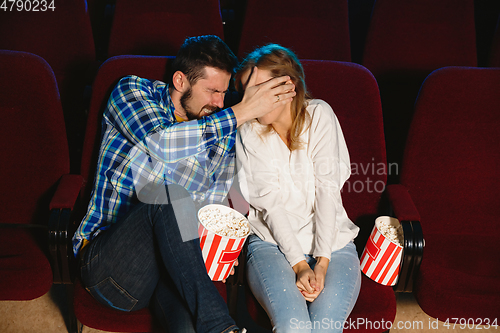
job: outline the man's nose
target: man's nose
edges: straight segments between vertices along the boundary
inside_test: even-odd
[[[213,95],[213,99],[212,101],[213,105],[214,105],[222,109],[224,105],[224,94],[222,93],[217,93]]]

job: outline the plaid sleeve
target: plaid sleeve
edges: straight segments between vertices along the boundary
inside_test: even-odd
[[[190,193],[193,199],[199,201],[207,200],[215,202],[223,201],[231,185],[234,168],[234,143],[237,123],[232,109],[226,109],[198,120],[182,122],[176,122],[172,103],[165,84],[159,81],[151,81],[134,76],[128,76],[120,80],[111,94],[106,111],[103,116],[103,134],[97,172],[91,200],[87,213],[74,236],[73,243],[76,255],[83,240],[90,239],[106,228],[127,212],[135,201],[138,187],[148,183],[176,183],[185,187]]]
[[[234,138],[230,139],[236,131],[236,119],[232,110],[229,108],[198,120],[176,123],[169,126],[163,130],[153,133],[144,140],[148,150],[156,159],[165,163],[170,163],[198,155],[209,150],[211,159],[217,159],[217,156],[224,155],[226,151],[230,150],[234,144]]]
[[[129,76],[121,79],[111,96],[106,116],[112,124],[116,128],[133,144],[142,146],[142,150],[147,151],[160,161],[167,163],[175,162],[199,154],[231,134],[235,132],[237,123],[232,109],[226,109],[198,120],[182,122],[175,122],[171,114],[165,110],[170,106],[162,105],[156,95],[154,84],[150,81],[134,76]]]
[[[232,136],[231,139],[233,141],[231,150],[228,153],[223,155],[218,161],[212,160],[210,166],[214,168],[212,173],[213,181],[213,186],[209,189],[208,194],[207,201],[210,203],[219,203],[223,201],[227,195],[232,184],[234,179],[235,163],[235,150],[234,146],[235,136]]]
[[[111,94],[105,115],[107,121],[123,135],[129,142],[138,143],[145,139],[148,134],[173,122],[172,116],[167,112],[161,103],[161,99],[156,96],[156,87],[152,81],[135,76],[127,76],[121,79]]]

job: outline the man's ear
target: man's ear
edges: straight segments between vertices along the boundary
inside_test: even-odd
[[[186,76],[183,72],[179,71],[176,71],[173,75],[173,83],[175,90],[176,90],[182,93],[188,89],[189,88],[189,84],[188,80]]]

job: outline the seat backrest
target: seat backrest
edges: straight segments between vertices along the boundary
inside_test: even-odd
[[[422,81],[432,70],[446,66],[477,66],[477,58],[474,13],[474,0],[464,0],[460,1],[450,0],[424,0],[412,1],[390,0],[377,0],[374,7],[366,39],[362,64],[370,70],[378,80],[382,75],[399,75],[404,74],[423,75]]]
[[[109,43],[108,57],[119,55],[142,55],[175,56],[186,37],[212,34],[223,38],[223,27],[218,0],[188,0],[176,1],[154,0],[145,1],[127,0],[121,0],[116,2],[114,17]]]
[[[99,149],[101,142],[101,127],[102,115],[106,107],[111,92],[120,79],[128,75],[135,75],[152,80],[157,80],[166,81],[166,75],[170,72],[169,67],[174,57],[144,56],[117,56],[109,59],[100,66],[92,88],[92,95],[85,136],[81,168],[81,173],[85,181],[84,188],[84,200],[88,199],[90,195],[91,187],[95,174]]]
[[[78,161],[81,154],[82,134],[84,128],[86,112],[85,97],[85,87],[91,82],[92,69],[95,65],[96,59],[94,42],[90,20],[85,0],[67,0],[63,1],[7,1],[8,11],[0,10],[0,49],[29,52],[38,55],[47,61],[55,74],[61,98],[68,135],[72,166],[72,172],[78,172]]]
[[[2,174],[2,190],[0,210],[2,223],[34,223],[34,217],[40,218],[49,211],[49,202],[56,183],[63,174],[69,173],[69,157],[64,120],[56,81],[53,71],[45,60],[31,53],[0,50],[0,115],[2,119],[0,134],[1,138],[0,153],[4,161],[1,168]]]
[[[300,59],[309,59],[347,61],[351,61],[347,0],[332,0],[310,1],[290,0],[285,3],[279,0],[252,0],[247,2],[245,16],[238,51],[238,56],[243,57],[257,47],[270,43],[277,43],[293,50]]]
[[[85,0],[75,0],[71,1],[59,1],[53,2],[54,8],[50,7],[51,1],[44,2],[20,1],[26,8],[19,11],[17,7],[8,11],[0,10],[0,49],[23,51],[33,53],[45,59],[53,69],[63,97],[65,91],[78,81],[82,81],[82,66],[84,72],[91,63],[95,61],[95,49],[90,21]],[[13,2],[7,1],[9,7]],[[27,5],[33,6],[29,11]]]
[[[421,216],[422,227],[426,234],[459,233],[490,234],[495,231],[498,236],[500,230],[498,220],[500,213],[498,202],[500,195],[500,177],[498,177],[498,167],[500,163],[500,93],[500,69],[461,67],[447,67],[433,72],[424,82],[416,103],[414,117],[410,129],[401,176],[401,183],[407,187]]]
[[[308,88],[314,98],[322,99],[330,104],[338,118],[345,137],[350,156],[351,166],[351,176],[343,187],[342,194],[343,202],[349,217],[360,227],[369,226],[368,231],[370,233],[375,218],[379,212],[379,203],[386,184],[387,176],[387,169],[380,97],[378,87],[375,79],[367,69],[360,65],[343,62],[302,60]]]

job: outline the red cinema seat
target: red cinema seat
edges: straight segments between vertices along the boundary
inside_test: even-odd
[[[0,224],[0,300],[31,300],[46,294],[54,283],[62,283],[61,270],[59,266],[56,240],[53,236],[58,234],[58,224],[61,214],[67,214],[72,208],[82,183],[78,176],[69,175],[69,157],[64,120],[55,76],[47,62],[40,57],[26,52],[0,50],[0,92],[1,138],[0,153],[3,157],[0,213],[2,217]]]
[[[108,51],[108,57],[119,55],[142,55],[175,56],[186,37],[203,35],[216,35],[224,39],[221,15],[218,0],[187,0],[179,1],[153,0],[147,1],[119,0],[116,4]]]
[[[67,130],[71,160],[71,172],[78,172],[86,116],[85,89],[90,83],[93,75],[92,69],[95,68],[96,56],[92,30],[85,0],[64,1],[7,1],[7,10],[0,10],[0,49],[30,52],[39,56],[46,60],[53,69],[59,88]],[[37,80],[34,76],[30,80]]]
[[[403,151],[416,97],[423,81],[433,70],[446,66],[477,66],[476,35],[474,16],[474,0],[465,0],[461,1],[447,0],[434,1],[430,0],[409,1],[391,0],[376,0],[366,38],[362,64],[372,72],[378,82],[381,95],[389,163],[401,164]],[[389,183],[397,181],[397,177],[389,177]]]
[[[500,69],[464,67],[447,67],[435,71],[426,78],[419,94],[405,152],[400,184],[388,187],[391,197],[406,198],[405,207],[415,206],[425,238],[425,246],[420,269],[415,277],[413,292],[422,310],[430,316],[445,322],[465,319],[469,324],[482,325],[493,324],[500,315],[500,257],[498,253],[500,207],[497,202],[500,192],[500,179],[498,175],[500,133],[498,129],[500,125]]]
[[[238,55],[241,58],[252,51],[257,47],[270,43],[276,43],[291,49],[302,59],[332,60],[343,61],[351,61],[348,10],[347,0],[327,0],[310,2],[295,0],[284,2],[277,0],[253,0],[247,2],[243,25],[239,44]]]

